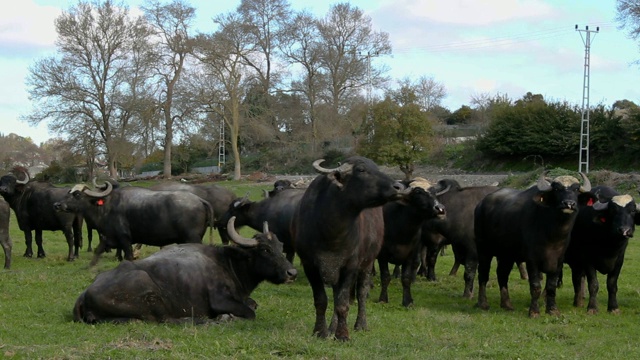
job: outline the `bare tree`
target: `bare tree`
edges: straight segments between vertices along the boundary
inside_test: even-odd
[[[254,116],[259,115],[271,125],[273,131],[278,132],[278,125],[271,104],[271,96],[275,87],[279,84],[281,77],[276,69],[284,67],[276,64],[278,58],[277,52],[291,14],[290,3],[286,0],[242,0],[237,10],[242,24],[241,30],[246,33],[248,43],[253,46],[247,48],[247,52],[243,54],[243,60],[247,66],[253,70],[259,85],[258,103],[253,105],[262,108],[258,111],[254,111]]]
[[[74,128],[82,127],[86,122],[90,122],[94,131],[98,131],[100,141],[104,147],[111,176],[117,177],[118,146],[127,140],[120,138],[125,135],[131,113],[122,107],[123,94],[127,91],[126,79],[133,62],[132,54],[133,44],[147,37],[146,24],[141,18],[130,18],[128,8],[123,5],[116,5],[109,0],[99,4],[80,1],[77,5],[61,15],[54,21],[58,35],[56,43],[57,55],[40,60],[30,67],[26,82],[29,89],[30,98],[34,103],[32,112],[24,118],[34,125],[46,120],[50,120],[49,126],[56,133],[63,134]]]
[[[174,0],[170,3],[165,5],[155,0],[149,0],[143,8],[146,18],[153,28],[158,40],[156,49],[157,59],[156,73],[160,79],[159,107],[163,115],[165,135],[164,140],[164,159],[163,174],[165,178],[171,177],[171,156],[174,134],[174,122],[182,118],[173,112],[174,91],[185,65],[185,61],[191,50],[191,37],[190,33],[191,23],[195,17],[195,9],[181,0]]]
[[[300,80],[293,80],[291,84],[291,91],[302,95],[307,102],[308,110],[308,121],[311,127],[312,152],[316,151],[319,139],[317,119],[317,107],[319,100],[319,93],[324,83],[321,71],[320,57],[322,52],[321,38],[319,33],[317,20],[308,12],[302,12],[295,15],[290,23],[287,27],[287,31],[284,35],[281,45],[282,53],[291,63],[299,65],[302,68]]]
[[[322,45],[325,49],[320,59],[322,67],[328,86],[325,100],[333,107],[335,117],[346,110],[349,99],[357,95],[362,88],[370,84],[374,85],[384,80],[383,73],[385,69],[371,65],[372,57],[390,54],[391,48],[388,33],[373,31],[370,17],[364,15],[362,10],[347,3],[339,3],[332,6],[325,18],[319,21],[319,31],[322,38]]]
[[[202,34],[197,36],[194,48],[194,54],[202,65],[203,69],[200,75],[193,78],[194,86],[197,90],[194,97],[204,111],[214,113],[225,122],[228,129],[234,162],[234,179],[241,179],[241,164],[238,143],[242,118],[242,99],[244,95],[249,72],[243,60],[252,49],[245,33],[241,29],[243,23],[237,14],[231,13],[218,16],[214,20],[219,26],[219,31],[210,35]]]
[[[637,40],[640,36],[640,0],[617,0],[616,5],[616,19],[620,24],[620,28],[626,29],[630,37]]]
[[[434,107],[439,106],[444,98],[446,98],[447,94],[445,86],[441,83],[437,82],[433,77],[422,75],[415,83],[414,89],[420,105],[423,111],[431,111]]]

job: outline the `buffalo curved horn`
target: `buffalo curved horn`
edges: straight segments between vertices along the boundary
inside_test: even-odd
[[[324,174],[329,174],[337,171],[338,172],[345,172],[351,170],[353,166],[352,164],[342,164],[338,167],[330,169],[320,166],[320,164],[326,160],[323,159],[318,159],[313,162],[313,166],[317,172]]]
[[[98,197],[96,198],[104,197],[110,194],[113,189],[113,185],[109,182],[105,181],[106,186],[105,190],[101,192],[89,190],[88,188],[83,190],[83,192],[87,195],[91,197]]]
[[[266,235],[269,240],[273,239],[272,238],[271,235],[269,231],[268,223],[269,222],[265,221],[263,223],[263,234]]]
[[[21,171],[24,175],[25,179],[23,180],[19,180],[16,175],[16,183],[19,184],[27,184],[29,182],[30,178],[29,174],[25,171]]]
[[[254,247],[258,245],[258,241],[254,239],[249,238],[245,238],[238,234],[234,227],[235,215],[229,219],[227,226],[227,232],[233,242],[243,247]]]
[[[583,180],[583,184],[581,185],[580,190],[582,192],[590,192],[592,187],[590,181],[587,177],[583,172],[579,172],[579,173]]]
[[[606,210],[608,207],[609,202],[602,202],[599,200],[594,203],[593,202],[592,208],[597,211]]]
[[[451,185],[449,183],[443,190],[436,192],[436,196],[439,196],[447,192],[451,189]]]
[[[547,178],[545,177],[548,173],[548,171],[544,171],[541,175],[537,182],[537,186],[540,191],[547,191],[551,190],[551,184]]]

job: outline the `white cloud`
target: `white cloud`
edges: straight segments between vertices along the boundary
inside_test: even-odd
[[[411,17],[425,21],[443,23],[469,25],[485,25],[507,21],[547,17],[553,15],[553,7],[541,0],[485,0],[481,1],[475,0],[400,0],[391,2],[383,7],[383,11],[391,11],[403,14],[407,17]]]
[[[41,6],[36,4],[32,1],[24,1],[14,2],[9,6],[3,6],[3,10],[0,14],[0,46],[14,45],[18,44],[21,46],[52,46],[57,36],[54,25],[54,19],[61,14],[61,9],[50,6]]]

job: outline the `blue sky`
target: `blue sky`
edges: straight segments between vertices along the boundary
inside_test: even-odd
[[[394,55],[374,58],[373,63],[385,63],[390,69],[389,75],[394,78],[429,76],[446,86],[448,95],[442,104],[453,111],[464,105],[469,105],[472,95],[504,93],[514,100],[520,98],[527,92],[538,93],[550,100],[566,101],[578,105],[582,105],[585,46],[580,34],[573,28],[577,24],[581,30],[588,25],[592,30],[599,26],[600,30],[592,39],[590,63],[590,103],[610,105],[617,100],[627,99],[640,104],[640,66],[635,63],[640,57],[640,49],[615,22],[616,0],[351,0],[352,4],[359,7],[372,18],[374,30],[389,33]],[[78,3],[65,0],[22,0],[4,8],[0,18],[0,133],[29,136],[38,144],[55,135],[48,133],[46,122],[35,128],[18,119],[32,110],[24,82],[29,66],[42,57],[54,54],[55,31],[53,21],[63,11]],[[191,0],[190,4],[197,9],[197,30],[213,31],[212,17],[235,9],[241,0]],[[321,18],[335,1],[293,0],[294,9],[308,9]],[[136,0],[125,2],[133,9],[143,1]]]

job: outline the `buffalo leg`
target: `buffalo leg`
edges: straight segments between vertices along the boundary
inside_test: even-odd
[[[326,312],[328,304],[328,300],[323,281],[319,273],[316,269],[306,266],[303,263],[304,270],[310,285],[311,286],[314,299],[314,304],[316,315],[316,319],[313,331],[313,334],[321,338],[326,338],[329,334],[326,321]]]
[[[541,283],[542,279],[542,275],[533,265],[527,264],[527,269],[529,277],[529,285],[530,291],[531,301],[529,309],[529,317],[534,318],[540,316],[539,303],[538,303],[542,290]]]
[[[508,288],[508,282],[509,276],[514,264],[513,260],[498,260],[497,265],[497,278],[499,286],[500,292],[500,299],[501,297],[500,305],[503,309],[510,310],[514,309],[512,304],[510,300]]]
[[[408,307],[413,304],[413,300],[411,292],[411,286],[415,279],[419,260],[417,259],[418,253],[412,255],[409,261],[402,265],[402,278],[401,278],[403,290],[403,295],[402,306]]]
[[[46,257],[46,255],[43,246],[42,230],[35,230],[35,240],[37,248],[37,256],[38,258],[42,258]]]
[[[560,314],[556,302],[556,292],[558,280],[558,271],[552,273],[548,273],[546,277],[545,291],[546,293],[546,313],[556,315]]]
[[[465,286],[463,296],[465,298],[471,299],[473,295],[474,282],[478,266],[477,254],[470,254],[468,253],[465,260],[465,268],[463,277],[464,277]]]
[[[598,313],[597,296],[599,289],[599,283],[597,277],[596,270],[592,267],[588,267],[585,272],[586,274],[588,286],[589,294],[589,300],[587,308],[588,313],[593,314]]]
[[[571,268],[572,276],[572,283],[574,291],[574,295],[573,306],[576,307],[582,307],[584,298],[584,272],[576,266]]]
[[[5,241],[0,241],[4,252],[4,256],[5,260],[4,265],[4,269],[10,269],[11,265],[11,261],[12,243],[11,239],[9,238],[7,233],[7,237],[3,240]]]
[[[485,255],[479,255],[478,268],[478,296],[477,307],[484,310],[489,310],[489,305],[487,300],[486,291],[486,286],[489,278],[489,274],[492,257]]]
[[[370,288],[371,272],[366,270],[359,272],[356,284],[356,294],[358,305],[358,311],[354,328],[356,330],[367,330],[366,307],[366,302]]]
[[[439,247],[433,247],[427,246],[425,259],[426,269],[426,277],[428,281],[436,281],[435,268],[437,262]]]
[[[349,333],[347,324],[347,320],[349,311],[349,302],[352,289],[355,283],[355,279],[356,275],[349,274],[341,277],[336,285],[333,286],[334,307],[335,315],[337,318],[337,322],[329,327],[331,328],[335,328],[335,338],[340,341],[344,341],[349,340]]]
[[[30,259],[33,255],[32,244],[32,234],[30,230],[28,231],[24,231],[25,241],[26,251],[25,249],[24,257],[29,257]]]
[[[67,261],[73,261],[74,259],[74,244],[75,238],[74,240],[74,235],[71,229],[67,228],[68,229],[63,230],[65,238],[66,238],[68,246],[68,254]]]
[[[615,270],[617,270],[607,275],[607,280],[608,302],[608,311],[614,313],[619,313],[619,309],[617,299],[617,291],[618,289],[617,282],[619,274],[619,268]]]
[[[381,287],[379,299],[378,301],[382,303],[388,303],[388,287],[391,280],[391,276],[389,270],[388,263],[387,261],[378,259],[381,283],[380,287]]]
[[[520,275],[521,280],[527,280],[528,278],[528,273],[526,267],[526,263],[522,262],[521,262],[519,264],[518,262],[518,267]]]

